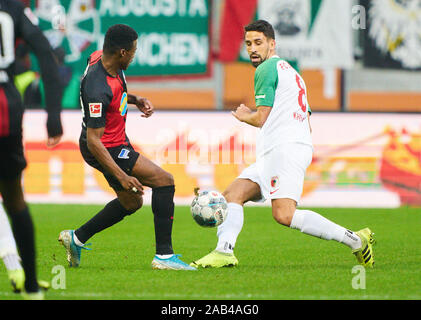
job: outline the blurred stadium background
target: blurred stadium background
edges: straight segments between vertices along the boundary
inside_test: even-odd
[[[79,80],[84,71],[87,57],[93,51],[101,48],[105,32],[111,24],[126,23],[136,29],[140,35],[137,56],[126,72],[129,92],[150,98],[157,111],[151,119],[142,119],[135,110],[129,111],[127,127],[128,135],[135,147],[174,175],[176,183],[176,204],[187,204],[192,200],[194,187],[224,189],[245,167],[254,161],[255,130],[233,119],[229,111],[242,103],[254,108],[253,76],[254,69],[249,62],[242,43],[244,25],[258,18],[268,20],[276,28],[277,53],[292,64],[302,75],[306,83],[309,103],[313,111],[311,119],[313,128],[314,160],[308,171],[301,205],[306,206],[331,207],[398,207],[404,205],[421,205],[421,0],[192,0],[125,0],[40,0],[23,2],[33,11],[33,19],[45,32],[61,62],[62,79],[66,89],[63,101],[64,112],[62,116],[65,132],[62,144],[53,150],[47,150],[43,141],[45,137],[42,86],[35,61],[23,44],[16,50],[19,57],[17,83],[27,106],[24,121],[25,147],[29,165],[24,174],[24,185],[28,202],[65,203],[103,203],[115,197],[103,177],[84,163],[78,148],[81,119],[79,103]],[[145,203],[150,202],[150,193],[145,194]]]

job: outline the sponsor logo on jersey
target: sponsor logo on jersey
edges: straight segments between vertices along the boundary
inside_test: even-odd
[[[127,94],[128,93],[124,92],[121,98],[119,111],[120,111],[121,116],[124,116],[127,112],[127,107],[128,109],[127,102]]]
[[[90,117],[95,118],[101,117],[102,115],[102,103],[89,103],[89,107]]]

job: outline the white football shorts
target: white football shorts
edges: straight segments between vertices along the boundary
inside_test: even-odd
[[[261,190],[262,198],[254,202],[262,202],[268,199],[272,199],[287,198],[292,199],[299,203],[302,193],[306,169],[311,164],[313,151],[312,147],[304,144],[295,143],[293,144],[284,144],[275,147],[262,156],[257,158],[256,162],[245,169],[237,178],[248,179],[258,184]]]

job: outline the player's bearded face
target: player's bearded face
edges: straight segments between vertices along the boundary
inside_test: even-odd
[[[247,51],[250,57],[250,60],[253,66],[256,67],[266,60],[272,56],[274,52],[275,42],[273,39],[268,39],[263,33],[256,31],[247,31],[245,37],[245,42]]]

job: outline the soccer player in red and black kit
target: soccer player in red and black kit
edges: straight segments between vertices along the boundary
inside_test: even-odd
[[[38,27],[33,24],[29,18],[31,14],[19,1],[11,0],[0,0],[0,144],[0,191],[5,209],[10,218],[13,232],[22,261],[22,265],[25,275],[24,288],[19,288],[18,279],[14,280],[9,275],[16,290],[25,290],[21,293],[28,299],[44,299],[44,294],[39,289],[36,273],[34,229],[31,216],[24,198],[21,183],[21,174],[27,163],[24,156],[22,137],[22,122],[24,107],[19,93],[14,84],[15,45],[18,39],[23,39],[37,56],[45,88],[46,108],[48,113],[47,124],[48,137],[47,142],[47,147],[53,147],[59,143],[62,135],[62,129],[60,117],[62,94],[63,90],[58,73],[58,68],[50,44]]]
[[[83,113],[82,131],[80,138],[80,150],[85,161],[91,166],[102,172],[109,184],[115,191],[117,198],[108,203],[99,213],[76,230],[65,230],[60,233],[59,240],[66,249],[68,262],[71,267],[76,267],[80,265],[81,250],[88,239],[97,233],[111,226],[137,211],[142,205],[143,185],[152,188],[152,209],[154,216],[156,254],[152,262],[153,269],[197,270],[179,259],[179,255],[174,254],[172,246],[172,230],[174,210],[174,204],[173,200],[175,189],[172,175],[135,151],[125,133],[125,126],[128,108],[127,104],[133,104],[143,113],[142,117],[150,117],[153,113],[153,106],[149,100],[128,94],[124,72],[135,56],[138,36],[135,30],[126,25],[118,24],[109,28],[106,33],[102,51],[97,51],[91,54],[81,84],[80,94]]]

